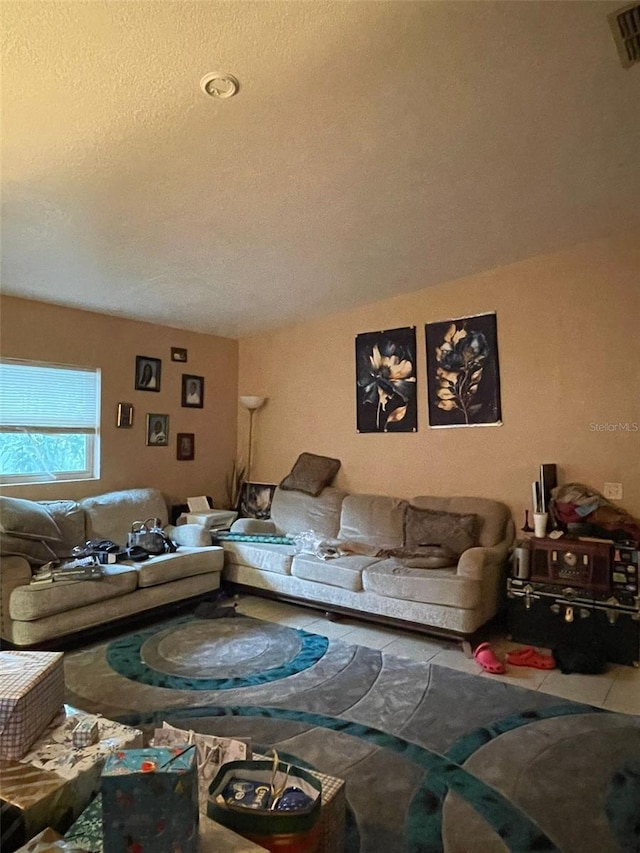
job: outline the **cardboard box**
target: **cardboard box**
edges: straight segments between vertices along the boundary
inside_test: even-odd
[[[129,853],[133,849],[158,853],[197,853],[199,833],[198,786],[195,746],[184,745],[177,748],[151,747],[143,749],[118,751],[107,758],[102,773],[102,816],[104,853]]]
[[[25,846],[20,848],[16,853],[87,853],[89,852],[65,840],[56,831],[51,828],[47,828],[30,840]]]
[[[64,699],[64,683],[63,654],[55,652],[1,651],[0,656],[0,757],[7,759],[21,759],[51,721],[62,710]]]
[[[82,717],[72,731],[72,738],[73,746],[77,748],[84,748],[92,745],[98,742],[100,738],[99,724],[97,719],[91,719],[87,717]]]
[[[5,853],[11,853],[46,827],[53,826],[63,832],[70,826],[73,818],[73,792],[64,779],[54,773],[9,759],[0,759],[0,821],[1,835],[0,849]]]
[[[199,853],[265,853],[265,848],[255,844],[201,814],[199,825],[199,836],[200,842]],[[102,822],[102,799],[100,794],[82,814],[66,834],[65,838],[70,844],[75,845],[90,853],[103,853]]]
[[[2,851],[9,853],[36,833],[48,826],[64,832],[86,807],[98,790],[102,766],[107,756],[115,749],[142,746],[143,737],[140,731],[94,715],[75,713],[56,719],[41,735],[19,762],[6,760],[0,762],[0,784],[2,840]],[[97,726],[100,739],[95,743],[81,748],[73,745],[74,733],[80,723],[84,723],[91,730]]]
[[[68,713],[59,720],[55,720],[45,731],[23,758],[22,762],[53,772],[67,780],[74,781],[77,796],[84,800],[83,808],[99,788],[101,770],[107,756],[116,750],[143,747],[143,736],[140,730],[118,723],[96,715],[75,712],[68,707]],[[81,721],[90,728],[97,724],[99,739],[93,744],[80,747],[74,746],[74,732]]]

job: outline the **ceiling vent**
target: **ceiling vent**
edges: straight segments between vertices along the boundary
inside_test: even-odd
[[[640,4],[636,3],[612,13],[608,16],[622,66],[628,68],[635,64],[640,63]]]

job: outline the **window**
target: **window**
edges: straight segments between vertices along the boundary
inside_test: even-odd
[[[0,363],[0,482],[7,484],[22,484],[48,481],[94,479],[99,475],[100,371],[95,369],[4,359]]]

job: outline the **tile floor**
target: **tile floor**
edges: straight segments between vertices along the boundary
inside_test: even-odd
[[[243,614],[276,622],[347,642],[385,651],[391,654],[434,663],[483,677],[501,680],[522,687],[597,706],[613,711],[640,714],[640,669],[610,663],[606,673],[600,675],[562,674],[559,670],[543,671],[527,667],[507,666],[507,674],[493,675],[484,672],[475,660],[465,657],[460,644],[407,631],[385,627],[346,617],[338,622],[329,621],[321,611],[252,596],[239,596],[238,611]],[[503,659],[506,651],[523,646],[507,640],[505,636],[497,634],[489,639],[498,658]]]

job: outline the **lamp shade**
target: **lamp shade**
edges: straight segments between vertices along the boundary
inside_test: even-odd
[[[267,397],[247,395],[249,396],[240,396],[240,401],[243,406],[249,410],[254,410],[258,409],[263,405]]]

